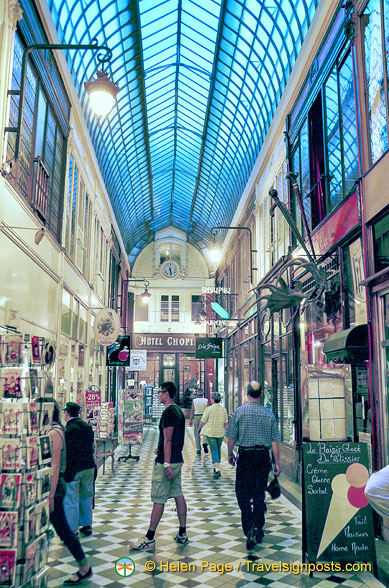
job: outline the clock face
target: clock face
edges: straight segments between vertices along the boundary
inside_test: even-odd
[[[164,277],[169,278],[175,278],[178,274],[179,267],[178,266],[175,262],[171,261],[166,261],[168,262],[165,262],[162,268],[162,273]]]

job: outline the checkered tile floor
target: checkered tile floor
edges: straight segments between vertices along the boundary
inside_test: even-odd
[[[268,586],[272,588],[311,587],[330,588],[340,584],[345,588],[376,588],[384,586],[368,573],[359,575],[342,573],[331,575],[318,573],[311,577],[306,574],[293,574],[289,572],[257,572],[243,562],[249,560],[256,563],[301,562],[301,512],[283,497],[268,504],[264,541],[256,550],[255,555],[247,556],[240,523],[240,514],[234,491],[234,470],[227,464],[225,444],[222,450],[222,478],[212,480],[212,463],[209,455],[196,455],[192,429],[188,428],[184,450],[183,487],[188,506],[187,530],[190,540],[189,545],[181,546],[172,541],[178,527],[174,500],[169,501],[157,531],[155,552],[137,553],[128,551],[128,542],[142,536],[147,531],[151,509],[150,494],[151,475],[158,432],[157,427],[148,427],[145,432],[142,446],[134,449],[133,453],[142,456],[139,462],[133,461],[115,463],[116,477],[112,477],[109,464],[103,477],[100,467],[96,490],[96,506],[94,511],[93,536],[81,540],[94,571],[94,577],[83,585],[112,588],[130,586],[134,588],[183,586],[196,588],[211,587],[246,587]],[[74,560],[56,537],[50,544],[50,559],[49,588],[58,587],[75,569]],[[115,562],[121,557],[130,557],[135,563],[135,572],[127,578],[119,576],[115,570]],[[195,564],[196,571],[167,572],[159,567],[165,562]],[[221,575],[207,568],[199,569],[202,561],[211,564],[231,563],[234,569]],[[155,572],[145,571],[146,562],[150,566],[155,565]]]

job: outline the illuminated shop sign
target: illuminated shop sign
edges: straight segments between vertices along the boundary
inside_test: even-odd
[[[189,334],[172,333],[166,334],[150,334],[147,333],[143,334],[134,334],[134,341],[133,348],[138,349],[142,349],[158,351],[166,351],[195,352],[195,334]]]

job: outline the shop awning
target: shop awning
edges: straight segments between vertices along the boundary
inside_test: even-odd
[[[340,331],[329,336],[324,345],[323,351],[328,361],[339,361],[345,363],[359,363],[368,359],[368,333],[367,324],[362,324],[346,330]]]

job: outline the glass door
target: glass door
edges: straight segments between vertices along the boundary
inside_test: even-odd
[[[378,310],[377,315],[379,326],[379,346],[378,351],[380,354],[380,379],[382,394],[382,411],[384,422],[383,446],[384,456],[384,461],[382,465],[388,464],[389,454],[389,367],[389,292],[388,290],[383,293],[378,295]]]

